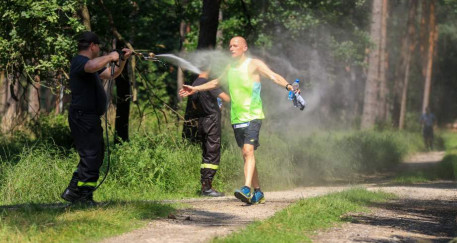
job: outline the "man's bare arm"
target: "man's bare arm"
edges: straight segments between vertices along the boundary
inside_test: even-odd
[[[226,76],[228,68],[228,66],[227,66],[224,71],[219,77],[219,78],[212,80],[202,85],[196,86],[183,85],[183,88],[179,91],[179,95],[183,97],[185,97],[193,94],[200,91],[204,91],[214,89],[219,87],[220,85],[220,81]]]
[[[126,61],[131,55],[132,53],[131,49],[125,48],[122,50],[124,53],[124,60],[121,60],[120,63],[119,67],[115,66],[114,77],[115,78],[119,76],[122,72],[123,68],[125,67]],[[108,67],[107,69],[100,74],[100,78],[103,79],[110,79],[111,77],[111,67]]]
[[[218,96],[221,100],[228,103],[229,101],[230,103],[230,97],[227,93],[223,92],[221,92]]]
[[[204,84],[197,86],[195,86],[183,85],[183,88],[179,91],[179,95],[183,97],[185,97],[201,91],[205,91],[217,88],[219,87],[219,79],[214,79]]]
[[[95,58],[91,60],[87,61],[84,67],[84,71],[88,73],[94,73],[106,66],[106,64],[112,61],[117,61],[119,58],[119,56],[117,52],[113,52],[107,55]]]
[[[277,84],[288,89],[289,90],[293,90],[292,85],[291,85],[280,75],[272,71],[265,63],[260,60],[256,59],[252,60],[254,61],[253,64],[257,66],[256,67],[260,75],[264,77],[272,80]]]

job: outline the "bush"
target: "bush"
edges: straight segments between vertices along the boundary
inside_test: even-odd
[[[2,204],[50,202],[54,202],[59,199],[60,194],[67,185],[69,180],[68,175],[75,169],[75,164],[78,160],[76,152],[69,155],[54,145],[44,144],[28,147],[25,147],[19,157],[19,161],[17,164],[5,163],[0,164],[2,176],[0,179],[0,196]]]
[[[62,147],[69,149],[73,146],[73,140],[71,136],[69,127],[67,119],[67,114],[57,114],[59,115],[51,114],[41,114],[37,119],[30,122],[27,126],[33,133],[37,139],[47,143],[53,143],[57,144]]]
[[[353,176],[355,172],[370,173],[391,168],[401,162],[406,155],[423,147],[420,135],[403,132],[384,131],[380,132],[376,131],[349,131],[345,132],[316,133],[310,136],[301,139],[293,143],[302,148],[301,150],[297,147],[291,149],[294,154],[294,162],[296,167],[300,168],[302,174],[302,178],[310,177],[311,181],[320,178],[342,178]]]
[[[438,166],[436,166],[437,174],[441,177],[439,178],[448,179],[456,179],[457,181],[457,133],[453,132],[449,132],[442,136],[444,142],[444,146],[446,151],[446,155],[445,156]]]

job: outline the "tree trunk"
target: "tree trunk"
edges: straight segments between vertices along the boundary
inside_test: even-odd
[[[123,102],[127,102],[129,104],[122,104],[123,107],[121,113],[115,117],[119,120],[120,124],[117,124],[117,121],[115,121],[115,127],[116,133],[125,141],[129,140],[128,139],[128,127],[130,104],[130,82],[129,77],[134,83],[133,99],[136,103],[137,95],[136,90],[135,65],[135,61],[133,56],[131,62],[131,68],[126,67],[123,71],[123,78],[128,80],[126,82],[122,82],[121,88],[125,90],[120,90],[118,86],[117,92],[121,94],[125,99],[125,93],[129,92],[128,93],[129,98],[123,100]],[[123,36],[118,31],[114,22],[114,18],[109,10],[104,4],[103,0],[99,0],[98,2],[106,14],[113,34],[116,38],[118,43],[124,43],[127,47],[133,51],[134,49],[131,43],[125,40]],[[139,12],[139,7],[136,1],[131,1],[132,7],[133,5],[133,10],[130,15],[130,18],[132,18]],[[134,36],[134,30],[130,33]],[[121,129],[118,132],[117,128]],[[122,138],[121,135],[125,137]]]
[[[200,20],[200,28],[199,33],[198,44],[197,49],[214,49],[216,45],[216,39],[219,20],[219,13],[221,0],[203,0],[203,5],[202,14]]]
[[[381,25],[382,10],[383,0],[373,0],[372,11],[372,21],[371,25],[370,34],[372,40],[375,46],[370,50],[368,60],[369,64],[366,83],[365,85],[364,100],[364,104],[361,124],[361,128],[364,129],[372,128],[374,125],[377,117],[377,109],[378,95],[379,75],[380,59],[379,61],[381,38]]]
[[[40,97],[39,95],[41,84],[39,75],[35,75],[34,80],[34,82],[29,85],[29,93],[28,112],[30,117],[34,118],[38,116],[40,111]]]
[[[123,141],[129,141],[129,124],[130,102],[130,90],[131,88],[129,80],[129,72],[128,67],[129,63],[127,62],[123,70],[122,74],[118,76],[115,80],[117,90],[116,97],[116,107],[115,130],[115,143],[119,143]]]
[[[420,48],[419,46],[422,63],[422,74],[424,78],[424,80],[426,75],[427,55],[427,50],[430,30],[429,28],[430,16],[430,7],[431,1],[422,1],[421,8],[420,32],[419,36],[420,40]]]
[[[62,78],[62,74],[59,73],[55,79],[55,81],[58,85],[59,83],[59,92],[60,93],[56,94],[55,107],[55,115],[60,114],[63,112],[63,108],[65,96],[64,90],[65,92],[65,87],[63,84]]]
[[[16,122],[18,114],[20,102],[19,101],[19,74],[15,74],[17,75],[12,77],[13,78],[8,78],[8,91],[7,108],[6,112],[2,118],[1,127],[3,133],[10,133],[16,124]]]
[[[386,75],[386,71],[388,67],[388,62],[386,45],[387,41],[387,29],[388,7],[388,0],[383,0],[381,22],[381,34],[380,49],[379,66],[380,64],[379,71],[379,98],[378,105],[379,103],[377,118],[380,120],[387,121],[388,112],[387,97],[388,93]]]
[[[415,36],[415,25],[417,4],[417,0],[410,0],[409,5],[409,9],[407,25],[408,31],[404,37],[402,43],[402,63],[400,69],[404,69],[404,74],[402,78],[400,89],[402,90],[401,99],[400,111],[399,118],[399,124],[398,126],[401,131],[404,127],[406,110],[407,96],[407,92],[408,88],[410,67],[411,61],[411,57],[414,51],[416,45]]]
[[[218,30],[219,17],[221,17],[220,12],[220,6],[221,0],[204,0],[203,2],[202,15],[200,19],[200,26],[198,44],[197,49],[214,49],[216,45],[216,37]],[[183,128],[182,136],[192,141],[196,141],[197,127],[192,120],[195,119],[195,115],[191,112],[193,111],[191,104],[190,99],[187,100],[185,115],[184,117],[185,121]]]
[[[221,50],[223,49],[222,44],[223,46],[223,41],[222,39],[223,35],[223,31],[222,29],[218,29],[216,35],[216,40],[217,44],[216,45],[216,49]],[[219,9],[219,13],[218,22],[222,22],[223,18],[223,13],[221,9]],[[218,40],[220,41],[217,41]]]
[[[180,37],[180,50],[179,50],[181,53],[185,51],[184,45],[186,41],[186,36],[187,34],[190,30],[190,24],[185,22],[186,21],[181,21],[180,26],[180,31],[179,29]],[[177,89],[176,91],[177,103],[181,103],[182,99],[182,97],[178,94],[180,89],[183,87],[184,81],[184,74],[181,68],[179,67],[178,66],[177,73]]]
[[[0,73],[1,94],[0,115],[1,114],[2,114],[6,111],[7,107],[8,93],[8,82],[6,78],[5,72],[3,69]]]
[[[81,6],[80,12],[82,21],[87,31],[91,31],[91,27],[90,14],[86,4],[84,2]]]
[[[435,42],[437,38],[438,34],[438,31],[437,26],[435,20],[435,0],[431,0],[430,2],[429,25],[429,37],[428,46],[427,63],[426,67],[424,92],[423,99],[422,112],[425,112],[426,109],[429,105],[429,100],[431,88],[431,84],[432,72],[434,52]]]

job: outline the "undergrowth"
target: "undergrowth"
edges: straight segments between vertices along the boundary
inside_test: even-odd
[[[268,127],[261,131],[260,141],[261,145],[256,152],[256,159],[263,190],[277,190],[319,181],[350,178],[357,173],[368,173],[388,169],[397,164],[409,153],[419,150],[422,146],[420,135],[406,132],[402,133],[390,131],[362,131],[316,132],[306,137],[283,138],[279,135],[268,131]],[[105,183],[95,194],[96,200],[131,200],[194,197],[200,189],[200,174],[201,152],[200,145],[181,140],[180,128],[173,124],[162,126],[161,131],[153,129],[132,131],[130,141],[111,146],[111,165],[109,174]],[[1,136],[0,141],[0,204],[45,203],[60,201],[59,195],[66,186],[79,160],[77,153],[69,144],[69,129],[65,127],[64,116],[41,118],[46,129],[31,136],[21,133],[11,136]],[[221,191],[229,191],[240,186],[243,182],[243,163],[240,150],[236,144],[230,127],[223,130],[223,143],[220,167],[213,186]],[[106,167],[106,161],[100,170],[103,178]]]

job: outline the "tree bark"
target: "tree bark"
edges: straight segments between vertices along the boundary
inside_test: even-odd
[[[28,112],[30,117],[34,118],[38,116],[40,111],[40,92],[41,82],[40,77],[39,75],[35,75],[34,80],[34,82],[29,85],[29,93]]]
[[[380,47],[379,66],[380,64],[379,73],[379,98],[378,105],[379,103],[377,118],[381,120],[386,121],[387,120],[388,112],[387,97],[388,93],[386,75],[386,71],[388,68],[388,62],[386,45],[387,41],[387,29],[388,7],[388,0],[383,0],[382,8],[381,23],[381,36]]]
[[[7,107],[6,112],[2,118],[1,127],[3,133],[7,133],[11,132],[16,124],[16,122],[18,114],[20,102],[19,101],[19,91],[20,87],[19,82],[19,74],[15,74],[17,76],[11,75],[13,77],[9,78],[8,79],[8,92]]]
[[[81,6],[80,11],[81,18],[84,26],[85,26],[87,31],[91,31],[91,27],[90,14],[86,4],[84,2]]]
[[[370,35],[372,40],[374,44],[374,47],[370,49],[368,60],[369,63],[364,95],[364,104],[361,125],[361,129],[368,129],[373,127],[377,118],[377,110],[378,94],[380,60],[379,61],[381,38],[381,27],[382,10],[383,0],[373,0],[372,11],[372,21],[370,31]]]
[[[185,52],[184,44],[186,43],[186,36],[190,29],[190,24],[185,22],[186,21],[182,21],[181,20],[179,34],[180,32],[180,53]],[[183,87],[184,81],[184,75],[183,70],[179,67],[178,66],[177,73],[177,89],[176,91],[177,103],[181,103],[182,102],[182,98],[179,94],[179,90]]]
[[[200,28],[199,33],[198,44],[197,49],[214,49],[216,45],[216,41],[219,19],[219,13],[221,0],[203,0],[203,5],[202,14],[200,20]]]
[[[398,78],[402,78],[400,88],[402,90],[401,97],[401,101],[399,119],[399,124],[398,126],[401,131],[404,127],[406,110],[407,98],[407,92],[408,88],[410,67],[411,61],[411,57],[414,51],[416,45],[415,36],[415,25],[417,4],[417,0],[409,0],[409,9],[407,25],[408,30],[403,39],[402,44],[402,61],[400,69],[404,70],[403,77]]]
[[[431,82],[433,66],[434,49],[436,40],[438,35],[438,31],[437,26],[435,20],[435,0],[430,0],[429,25],[429,39],[428,43],[427,62],[425,76],[425,80],[423,100],[422,111],[423,113],[429,105],[430,94],[431,90]]]
[[[420,44],[419,48],[422,62],[422,74],[425,80],[426,73],[427,57],[427,51],[430,30],[431,31],[429,28],[430,16],[430,7],[431,1],[422,1],[421,8],[420,30],[419,39],[420,37]]]
[[[8,82],[6,78],[5,72],[3,69],[0,73],[1,94],[0,115],[1,114],[2,114],[6,111],[7,107],[8,93]]]
[[[221,50],[223,49],[222,44],[223,46],[223,41],[222,39],[223,35],[223,31],[222,29],[218,29],[216,33],[216,49]],[[218,22],[222,22],[223,18],[223,12],[220,8],[219,11],[219,13]]]

